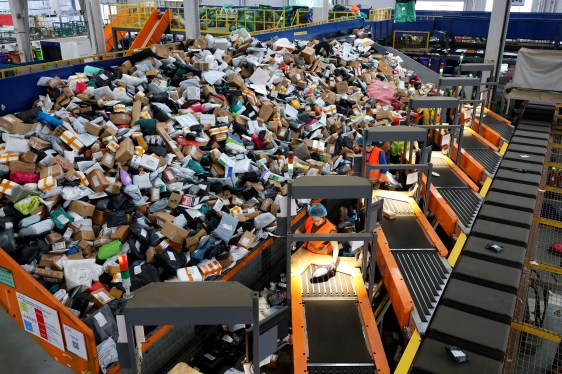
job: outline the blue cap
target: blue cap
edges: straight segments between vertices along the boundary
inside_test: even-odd
[[[321,204],[316,204],[312,206],[311,206],[308,211],[309,216],[314,217],[320,217],[318,218],[326,217],[327,215],[327,211],[325,207]]]
[[[356,139],[356,142],[358,146],[363,147],[364,142],[364,138],[362,137],[360,137]],[[374,143],[370,140],[366,142],[367,146],[369,146],[373,144]]]

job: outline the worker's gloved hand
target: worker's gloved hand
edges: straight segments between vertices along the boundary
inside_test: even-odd
[[[394,187],[400,189],[402,189],[402,184],[397,181],[392,173],[388,172],[386,174],[387,180],[386,182],[388,186]]]
[[[336,271],[335,268],[335,264],[331,263],[332,264],[323,265],[318,267],[314,272],[310,280],[312,284],[313,283],[320,283],[328,281],[331,277],[335,276]]]

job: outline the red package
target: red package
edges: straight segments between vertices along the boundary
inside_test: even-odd
[[[86,82],[78,82],[76,83],[76,87],[75,91],[77,95],[78,94],[84,92],[87,88]]]
[[[100,289],[105,288],[98,280],[97,282],[93,283],[86,291],[89,293],[93,292]]]
[[[10,173],[10,180],[13,182],[20,184],[31,183],[36,183],[39,181],[40,177],[38,173],[30,172],[17,172],[15,171]]]
[[[200,102],[194,104],[190,106],[189,105],[189,109],[193,110],[193,112],[196,112],[203,113],[203,106]]]
[[[263,142],[257,135],[253,134],[251,137],[252,141],[255,143],[256,149],[261,149],[263,146],[264,145]]]

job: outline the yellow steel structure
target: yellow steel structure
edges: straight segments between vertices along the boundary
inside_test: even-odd
[[[152,12],[156,7],[156,2],[139,2],[141,3],[121,4],[114,4],[109,6],[110,20],[114,28],[138,29],[140,30],[144,25]]]
[[[372,21],[383,21],[392,19],[393,9],[389,7],[387,8],[371,9],[369,13],[369,20]]]

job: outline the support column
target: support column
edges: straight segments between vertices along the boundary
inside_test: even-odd
[[[196,38],[200,36],[200,31],[199,8],[199,2],[190,0],[183,0],[184,10],[184,17],[186,32],[186,37],[192,37]]]
[[[323,22],[328,21],[329,17],[330,5],[330,1],[328,0],[323,0],[323,3],[321,8],[313,8],[313,22]]]
[[[90,41],[94,54],[101,54],[106,53],[105,41],[103,29],[100,0],[79,0],[81,12],[89,32]]]
[[[489,63],[494,63],[495,65],[493,72],[494,79],[497,81],[499,76],[507,32],[510,14],[511,0],[494,0],[493,4],[487,41],[484,60]],[[484,72],[482,75],[483,82],[487,81],[490,76],[489,72]],[[493,93],[491,99],[493,104],[495,98],[495,94],[496,88],[493,86]]]
[[[12,16],[18,49],[23,53],[22,62],[29,62],[33,60],[30,41],[29,21],[27,0],[9,0],[9,5]]]

